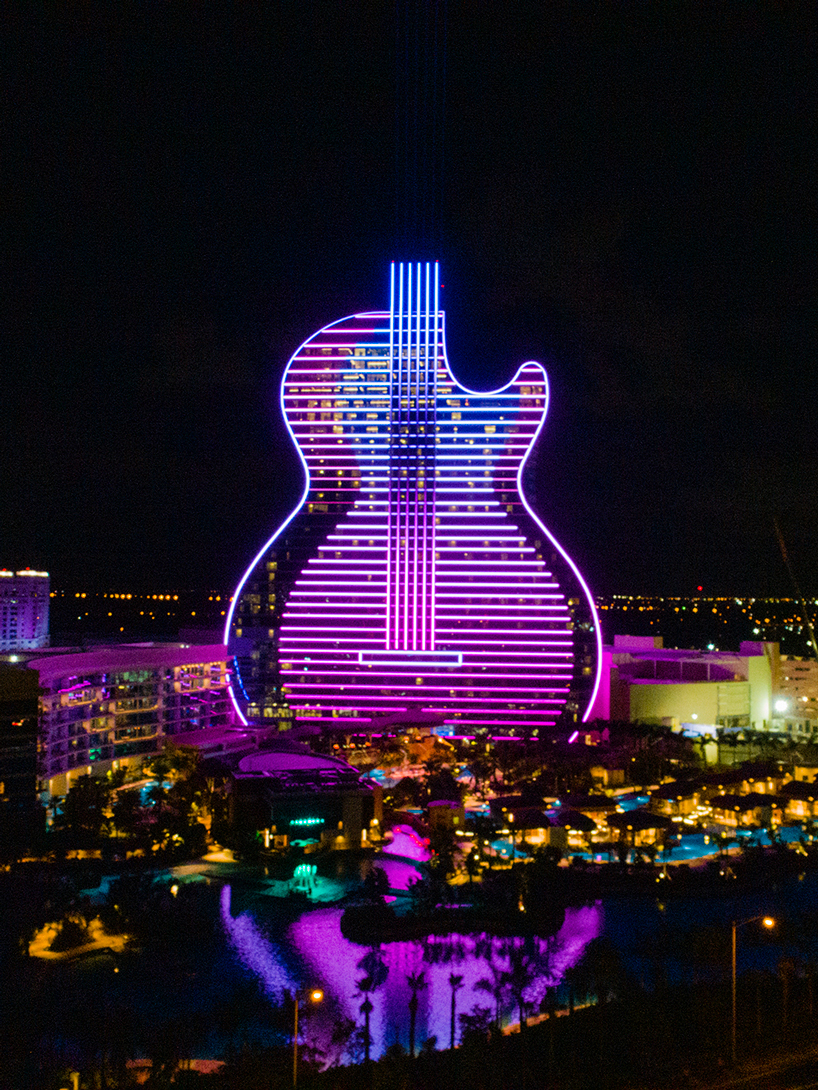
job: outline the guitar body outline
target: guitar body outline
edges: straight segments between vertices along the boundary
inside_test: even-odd
[[[333,321],[308,337],[291,356],[281,380],[280,407],[305,475],[302,493],[293,510],[250,562],[231,601],[224,637],[236,657],[236,684],[230,691],[241,720],[295,717],[352,733],[400,721],[436,723],[445,733],[527,735],[588,718],[599,683],[601,635],[592,595],[573,561],[536,514],[527,497],[524,476],[545,423],[550,395],[545,367],[534,361],[523,362],[508,383],[490,391],[471,390],[454,377],[445,348],[445,316],[437,301],[437,266],[393,266],[391,310],[363,312]]]

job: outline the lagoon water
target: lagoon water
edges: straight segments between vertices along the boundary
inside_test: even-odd
[[[818,875],[790,876],[761,890],[732,894],[729,884],[716,878],[712,892],[681,896],[658,882],[655,894],[613,897],[589,906],[568,909],[561,929],[553,939],[492,937],[484,934],[435,936],[368,947],[351,942],[340,933],[341,905],[280,897],[288,883],[265,876],[258,866],[203,860],[156,874],[157,882],[210,882],[208,902],[217,916],[217,933],[205,948],[189,947],[181,967],[138,952],[123,963],[123,971],[114,976],[110,955],[53,968],[55,983],[88,990],[86,999],[76,998],[76,1010],[104,994],[112,1005],[140,1011],[148,1023],[187,1019],[187,1012],[199,1012],[205,1026],[213,1026],[206,1042],[197,1045],[199,1055],[222,1056],[227,1038],[213,1014],[230,1003],[241,980],[259,983],[270,1004],[250,1013],[250,1037],[270,1043],[288,1041],[288,1024],[270,1016],[286,990],[321,987],[326,995],[319,1007],[304,1006],[300,1023],[305,1044],[316,1044],[330,1056],[340,1055],[331,1045],[332,1030],[343,1018],[359,1027],[363,1024],[361,981],[374,970],[380,985],[370,992],[372,1052],[376,1057],[397,1041],[406,1048],[409,1042],[409,977],[424,973],[426,987],[418,993],[416,1045],[436,1037],[437,1047],[448,1048],[451,1024],[451,975],[463,978],[455,1000],[458,1015],[477,1006],[496,1012],[492,983],[519,961],[531,975],[524,994],[528,1005],[536,1011],[550,986],[561,986],[566,970],[580,959],[589,941],[599,936],[611,940],[634,978],[652,987],[659,969],[669,983],[705,971],[722,980],[726,964],[696,965],[678,955],[686,934],[705,925],[716,929],[728,950],[731,920],[770,914],[782,923],[774,934],[763,935],[751,924],[741,930],[738,954],[739,970],[752,967],[774,970],[785,952],[806,960],[818,961],[818,928],[813,948],[798,946],[786,920],[817,911]],[[415,834],[407,833],[379,858],[395,896],[417,877],[427,850]],[[361,859],[333,855],[319,862],[314,895],[336,894],[359,883]],[[499,1006],[504,1023],[518,1021],[514,999],[506,992]],[[561,988],[561,1002],[567,1001],[567,988]]]
[[[468,1012],[476,1005],[496,1011],[495,985],[515,960],[522,963],[532,978],[525,997],[536,1010],[550,987],[558,984],[567,968],[578,960],[588,941],[602,932],[602,911],[600,905],[568,910],[562,928],[554,938],[498,938],[484,934],[430,936],[424,939],[385,943],[376,948],[375,967],[383,982],[368,994],[373,1006],[370,1019],[373,1055],[379,1055],[396,1041],[408,1048],[408,1005],[412,994],[408,978],[422,973],[425,985],[418,993],[416,1043],[435,1037],[439,1047],[448,1047],[451,1031],[451,975],[462,978],[456,997],[457,1012]],[[264,905],[256,902],[236,912],[230,885],[223,886],[220,903],[222,924],[230,946],[239,962],[258,979],[273,1001],[284,989],[322,987],[326,1004],[310,1013],[318,1036],[325,1036],[331,1023],[341,1017],[362,1022],[361,1007],[365,997],[359,985],[373,965],[372,948],[351,942],[342,935],[340,925],[342,909],[337,906],[314,907],[303,912],[278,936],[266,925]],[[398,827],[390,844],[374,860],[386,873],[392,898],[420,876],[420,867],[429,858],[428,844],[409,827]],[[514,1000],[507,996],[500,999],[500,1011],[504,1021],[514,1017]],[[360,964],[369,955],[366,969]]]
[[[665,980],[683,980],[691,973],[691,963],[678,957],[678,937],[706,925],[717,929],[728,943],[731,921],[770,913],[782,924],[776,935],[756,935],[757,928],[742,929],[739,950],[739,970],[752,967],[774,970],[785,952],[811,961],[818,957],[818,938],[814,949],[794,949],[787,921],[815,909],[818,878],[810,874],[780,880],[765,889],[731,895],[729,885],[717,879],[712,894],[677,897],[658,882],[656,896],[615,897],[589,906],[568,909],[561,930],[552,938],[498,938],[485,935],[452,935],[380,944],[376,949],[383,983],[370,994],[373,1055],[378,1055],[395,1042],[408,1046],[410,976],[423,972],[427,986],[419,992],[416,1043],[436,1037],[438,1047],[448,1047],[451,1023],[451,974],[463,977],[456,999],[457,1013],[469,1012],[476,1005],[496,1011],[490,984],[509,970],[513,960],[523,961],[532,978],[524,993],[528,1005],[536,1011],[550,986],[560,986],[567,968],[577,963],[589,941],[601,935],[612,941],[630,972],[650,986],[659,956]],[[362,1025],[361,1006],[365,997],[358,983],[368,974],[361,961],[373,949],[346,940],[340,930],[341,907],[331,905],[309,908],[276,931],[265,924],[265,906],[257,899],[238,907],[228,885],[221,894],[221,918],[228,944],[244,971],[256,977],[273,1000],[283,988],[321,986],[327,998],[320,1011],[312,1012],[315,1040],[325,1036],[334,1021],[342,1016]],[[392,890],[404,889],[416,874],[423,847],[411,836],[396,843],[403,855],[380,856]],[[518,1021],[516,1006],[507,991],[499,1010],[505,1023]],[[718,976],[725,968],[719,964],[707,968]],[[662,939],[675,934],[677,938],[664,947]]]
[[[424,973],[426,987],[418,993],[417,1042],[435,1036],[439,1047],[448,1047],[451,1021],[451,974],[463,977],[457,996],[457,1011],[466,1012],[476,1005],[495,1010],[494,995],[477,987],[479,980],[494,981],[509,969],[513,957],[521,957],[532,972],[532,981],[525,994],[528,1002],[538,1007],[548,987],[559,983],[567,967],[577,962],[587,942],[601,932],[603,914],[600,905],[568,910],[564,925],[554,938],[497,938],[483,934],[432,936],[425,939],[385,943],[376,948],[383,984],[370,993],[373,1055],[378,1055],[396,1041],[408,1048],[409,975]],[[328,1022],[341,1015],[360,1023],[364,997],[358,984],[367,974],[360,962],[373,949],[348,941],[340,932],[341,907],[315,907],[299,916],[278,939],[269,936],[257,911],[247,910],[233,916],[231,886],[224,885],[221,897],[222,920],[228,941],[244,968],[258,977],[273,1000],[286,988],[321,986],[326,996],[326,1007],[311,1014],[324,1036]],[[501,1009],[505,1021],[514,1016],[514,1002],[507,997]]]

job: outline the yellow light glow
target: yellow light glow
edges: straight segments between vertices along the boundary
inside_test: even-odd
[[[310,999],[314,1002],[319,1002],[323,1000],[323,991],[319,989],[314,989],[311,993]]]
[[[762,921],[764,927],[769,929],[775,926],[775,920],[771,917],[764,917]]]

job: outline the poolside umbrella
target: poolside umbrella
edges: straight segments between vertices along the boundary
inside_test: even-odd
[[[636,809],[626,812],[612,814],[606,818],[607,825],[620,831],[639,832],[651,829],[668,829],[673,827],[673,821],[666,816],[652,813],[644,809]]]
[[[590,833],[596,830],[596,824],[592,818],[585,814],[579,811],[570,809],[564,809],[555,814],[553,819],[556,825],[567,829],[584,833]]]

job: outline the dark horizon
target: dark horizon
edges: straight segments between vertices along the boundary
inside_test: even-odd
[[[2,32],[7,62],[4,348],[0,565],[49,570],[56,584],[231,587],[298,497],[297,460],[278,412],[278,386],[286,360],[315,329],[345,314],[387,306],[388,262],[399,257],[395,205],[395,31],[392,8],[370,1],[249,8],[192,20],[178,7],[13,8]],[[807,90],[813,49],[806,9],[755,5],[589,14],[572,6],[521,5],[514,20],[494,5],[449,6],[441,253],[448,340],[454,373],[476,387],[500,385],[527,359],[540,359],[549,371],[552,404],[539,447],[535,508],[581,569],[594,593],[782,595],[794,593],[772,526],[776,516],[806,596],[818,595],[818,436],[809,410],[818,393],[811,338],[814,280],[814,116]]]

